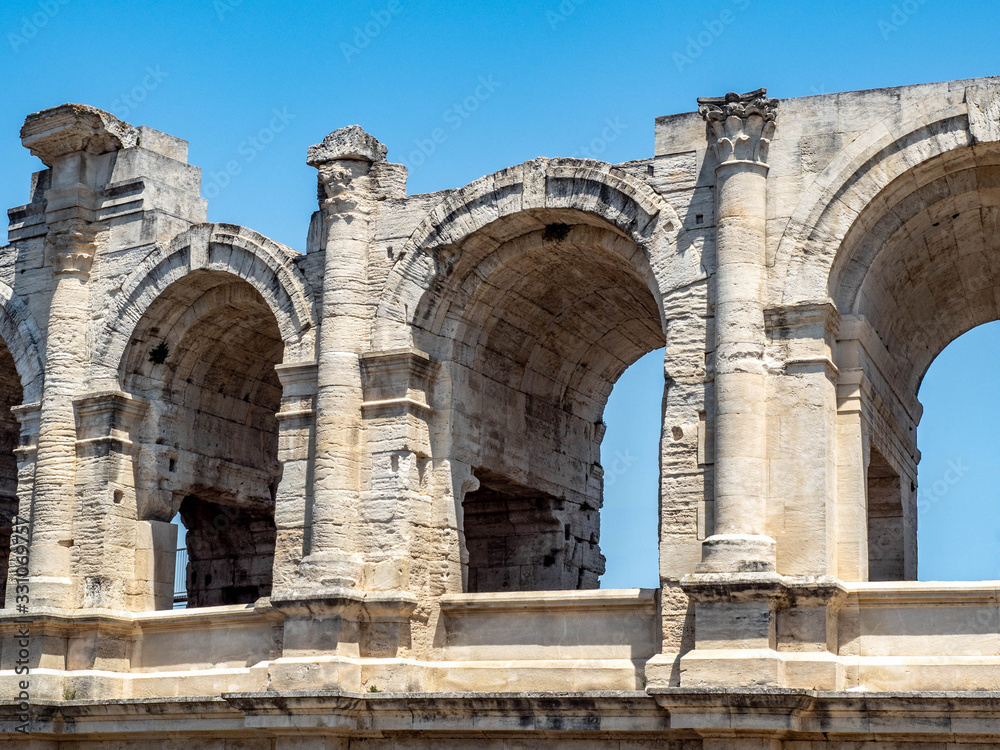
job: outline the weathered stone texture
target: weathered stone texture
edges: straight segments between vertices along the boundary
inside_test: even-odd
[[[21,139],[46,167],[32,176],[26,204],[9,210],[9,246],[0,249],[0,558],[6,562],[6,609],[0,610],[0,735],[13,746],[20,708],[18,669],[30,665],[31,746],[249,748],[669,748],[958,747],[997,740],[1000,717],[1000,594],[995,583],[916,583],[917,388],[929,364],[952,339],[1000,315],[1000,252],[994,231],[1000,202],[1000,82],[982,79],[775,101],[764,90],[699,99],[700,111],[656,119],[653,156],[619,165],[567,158],[536,158],[456,189],[408,197],[405,170],[360,126],[341,128],[307,150],[319,188],[303,254],[240,226],[209,223],[185,141],[77,104],[28,115]],[[644,353],[664,349],[659,456],[659,589],[600,590],[605,479],[623,468],[602,452],[605,403],[620,375]],[[172,610],[178,530],[187,537],[187,609]],[[30,544],[10,532],[29,520]]]

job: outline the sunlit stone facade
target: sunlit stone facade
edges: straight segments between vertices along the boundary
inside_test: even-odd
[[[430,748],[768,748],[953,747],[1000,738],[1000,591],[995,584],[916,583],[917,388],[932,359],[959,334],[1000,317],[1000,80],[979,79],[777,101],[761,91],[698,99],[698,111],[656,119],[653,155],[620,165],[566,158],[536,159],[438,194],[406,195],[406,168],[387,159],[387,147],[356,125],[336,130],[306,153],[318,176],[318,208],[303,225],[306,247],[295,251],[242,226],[207,222],[199,169],[187,163],[187,142],[76,104],[28,115],[20,138],[41,163],[24,205],[10,210],[9,245],[0,252],[0,550],[8,574],[0,627],[0,733],[10,746],[320,750]],[[664,347],[660,457],[659,589],[601,590],[604,406],[618,376],[642,355]],[[173,609],[179,516],[187,536],[186,609]]]

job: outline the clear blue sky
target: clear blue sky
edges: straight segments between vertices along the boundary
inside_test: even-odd
[[[30,172],[40,166],[20,145],[17,133],[25,114],[68,101],[90,104],[191,141],[190,161],[203,168],[210,220],[241,223],[301,250],[315,199],[315,171],[305,165],[306,148],[337,127],[358,123],[389,146],[389,159],[410,165],[409,191],[416,193],[458,186],[497,169],[541,155],[580,155],[612,120],[619,135],[599,155],[612,163],[651,155],[655,116],[695,109],[695,97],[766,86],[772,96],[783,97],[1000,74],[1000,3],[933,0],[805,2],[746,0],[623,3],[591,0],[481,2],[385,0],[332,3],[282,3],[247,0],[174,0],[167,2],[92,0],[4,0],[0,5],[0,60],[6,85],[0,119],[1,202],[9,208],[26,201]],[[608,509],[620,504],[628,513],[607,512],[603,544],[610,563],[604,585],[656,585],[655,534],[655,449],[645,461],[609,490]],[[660,408],[659,364],[629,374],[616,390],[607,418],[606,456],[629,447],[616,441],[617,426],[637,414],[645,421]],[[971,482],[959,485],[932,511],[953,520],[953,527],[935,516],[935,532],[952,527],[954,535],[937,543],[922,533],[922,564],[936,543],[948,548],[942,555],[969,558],[968,514],[950,515]],[[962,576],[998,577],[996,502],[979,491],[975,520],[992,524],[974,546],[984,557]],[[925,425],[921,435],[925,467],[936,461],[939,451],[990,442],[990,432],[956,432],[956,438],[936,448]],[[426,155],[419,148],[439,127],[447,136]],[[938,408],[927,386],[927,420]],[[978,472],[997,465],[984,457]],[[648,432],[644,427],[624,431],[634,436]],[[995,407],[979,402],[978,414]],[[951,576],[956,568],[933,566]]]

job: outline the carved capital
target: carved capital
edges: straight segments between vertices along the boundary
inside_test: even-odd
[[[778,100],[766,98],[766,89],[762,88],[745,94],[729,93],[724,97],[698,98],[699,111],[708,124],[710,130],[711,146],[721,164],[736,162],[760,164],[766,166],[768,148],[774,132]]]
[[[48,253],[55,274],[79,274],[86,275],[90,272],[96,249],[96,230],[88,223],[80,221],[63,226],[53,226],[47,235]]]
[[[319,174],[319,199],[322,206],[342,213],[355,209],[356,201],[347,195],[372,187],[368,176],[373,164],[386,163],[387,147],[357,125],[335,130],[326,136],[321,143],[308,147],[307,164],[316,168]]]
[[[362,355],[360,360],[364,401],[362,408],[366,417],[430,412],[429,395],[436,373],[437,366],[426,353],[412,348],[380,352],[370,352]]]

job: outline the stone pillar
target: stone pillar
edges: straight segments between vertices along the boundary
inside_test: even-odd
[[[357,126],[337,130],[309,150],[307,163],[318,169],[322,217],[327,227],[317,374],[314,491],[309,546],[302,565],[303,576],[318,584],[351,587],[359,584],[361,563],[356,549],[357,513],[360,490],[363,441],[361,406],[363,401],[359,352],[366,335],[367,298],[366,285],[368,254],[372,239],[372,219],[377,192],[371,173],[374,162],[385,162],[387,148]]]
[[[425,353],[413,349],[365,353],[361,360],[364,395],[363,414],[366,424],[366,449],[371,461],[371,485],[361,494],[362,548],[366,561],[366,588],[382,591],[408,591],[431,585],[429,580],[410,581],[411,562],[419,557],[437,576],[441,551],[432,548],[423,537],[442,520],[434,512],[432,499],[426,488],[431,470],[430,425],[432,411],[428,396],[437,368]]]
[[[275,500],[275,515],[276,539],[273,569],[273,590],[292,588],[298,583],[300,566],[310,543],[306,535],[310,525],[309,510],[312,506],[313,478],[313,459],[315,447],[315,412],[317,367],[316,362],[297,362],[277,365],[276,371],[282,386],[281,408],[277,415],[279,426],[278,458],[282,466],[282,474]]]
[[[73,399],[87,374],[86,351],[86,335],[90,305],[89,294],[89,273],[94,251],[94,235],[81,223],[75,222],[51,231],[46,241],[54,276],[46,339],[45,385],[41,405],[37,451],[35,488],[31,522],[33,540],[30,564],[33,603],[51,606],[75,606],[70,554],[74,541],[73,525],[75,506],[76,435]]]
[[[138,521],[135,481],[138,446],[135,437],[148,406],[146,401],[118,391],[88,394],[74,399],[76,422],[76,511],[74,521],[74,572],[83,584],[83,606],[130,610],[167,609],[172,607],[173,561],[176,552],[176,527],[164,521]]]
[[[103,188],[112,173],[117,151],[136,146],[139,134],[133,127],[102,111],[78,105],[65,105],[28,116],[21,131],[22,142],[51,169],[50,187],[45,192],[45,220],[47,227],[44,262],[53,269],[46,334],[44,384],[39,418],[34,493],[31,508],[32,543],[30,565],[32,603],[36,606],[74,606],[79,598],[72,577],[71,549],[74,543],[73,519],[75,506],[76,430],[73,402],[88,374],[87,335],[90,312],[90,272],[102,228],[97,219],[103,198]]]
[[[30,519],[34,487],[40,404],[35,402],[12,407],[12,411],[20,425],[19,445],[14,450],[17,461],[17,484],[18,512],[19,518]],[[21,566],[16,556],[12,554],[10,558],[5,604],[8,608],[16,604],[18,570]]]
[[[774,130],[777,103],[762,89],[743,95],[731,93],[722,98],[699,98],[700,112],[709,124],[711,145],[717,157],[716,178],[716,219],[717,223],[715,329],[715,404],[715,533],[704,542],[702,572],[759,572],[775,570],[775,541],[767,535],[767,453],[764,306],[767,150]]]
[[[836,371],[831,359],[836,313],[825,306],[771,311],[772,329],[782,341],[773,347],[785,361],[789,392],[798,392],[801,400],[792,408],[822,412],[816,420],[796,414],[788,428],[818,434],[816,456],[811,456],[823,481],[801,493],[787,491],[790,500],[805,506],[804,523],[820,519],[818,554],[791,564],[812,574],[792,577],[777,574],[775,541],[768,534],[768,447],[766,351],[767,337],[764,308],[767,150],[774,127],[776,102],[760,91],[699,101],[704,118],[708,121],[717,158],[717,230],[715,392],[715,533],[704,541],[702,563],[679,583],[694,610],[694,648],[680,656],[680,687],[761,686],[834,690],[843,688],[844,670],[836,653],[836,619],[832,615],[845,594],[835,580],[822,575],[832,560],[827,508],[833,477],[832,462],[834,397],[830,376]],[[658,689],[671,684],[673,660],[664,653],[646,663],[647,684]]]
[[[768,516],[777,546],[777,568],[783,575],[816,576],[836,574],[837,513],[837,386],[838,370],[833,360],[840,317],[833,303],[825,302],[787,305],[766,310],[770,368],[768,394],[771,441],[769,447]]]

